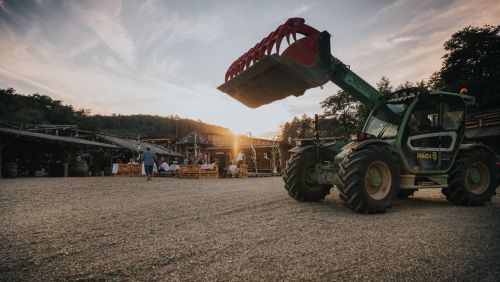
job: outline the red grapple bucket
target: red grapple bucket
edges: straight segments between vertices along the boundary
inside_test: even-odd
[[[320,86],[324,84],[330,80],[330,69],[329,69],[331,57],[329,40],[330,36],[327,32],[323,32],[318,36],[313,36],[301,38],[288,47],[281,55],[274,54],[265,57],[250,67],[218,87],[219,90],[229,95],[250,108],[255,108],[287,97],[292,95],[297,96],[301,96],[308,89]]]

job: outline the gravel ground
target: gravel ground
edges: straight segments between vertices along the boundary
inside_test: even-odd
[[[197,180],[158,178],[148,182],[141,178],[116,177],[88,178],[33,178],[0,180],[0,280],[253,280],[383,280],[407,280],[430,281],[441,280],[500,281],[500,196],[495,196],[492,203],[482,207],[463,207],[451,205],[438,190],[418,191],[413,199],[397,201],[385,215],[357,215],[342,205],[335,190],[321,203],[300,203],[288,197],[280,177],[263,178]]]

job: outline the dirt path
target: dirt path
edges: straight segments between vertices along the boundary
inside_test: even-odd
[[[357,215],[342,205],[335,191],[322,203],[299,203],[288,196],[280,178],[197,180],[157,178],[148,183],[142,178],[114,177],[88,178],[40,178],[0,180],[0,280],[169,280],[360,280],[470,280],[497,281],[500,276],[500,197],[496,196],[491,204],[484,207],[460,207],[449,204],[438,190],[418,191],[413,199],[398,201],[388,213],[381,215]]]

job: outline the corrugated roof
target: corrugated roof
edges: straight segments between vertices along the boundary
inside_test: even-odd
[[[483,111],[471,113],[467,114],[466,119],[466,128],[478,128],[488,126],[499,126],[500,124],[500,109],[492,109],[494,110]]]
[[[42,139],[52,141],[63,142],[74,143],[84,145],[101,147],[117,149],[120,147],[104,143],[92,141],[71,137],[52,135],[46,134],[27,131],[15,129],[4,128],[0,128],[0,133],[3,133],[11,135],[28,137],[29,138]]]
[[[145,148],[150,147],[156,154],[165,155],[176,156],[180,157],[184,155],[159,145],[146,142],[139,141],[131,139],[127,139],[114,136],[112,136],[97,134],[96,136],[114,144],[118,146],[135,152],[140,144],[140,152],[144,151]]]
[[[192,132],[190,133],[177,142],[177,144],[194,144],[196,140],[196,144],[209,144],[208,140],[203,136],[196,132]]]
[[[500,136],[500,126],[493,126],[491,127],[484,127],[478,128],[466,129],[465,133],[466,137],[470,139],[487,137],[496,136]]]

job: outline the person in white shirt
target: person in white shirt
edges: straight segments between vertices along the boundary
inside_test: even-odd
[[[233,176],[239,172],[239,170],[237,166],[237,165],[232,162],[231,163],[228,168],[228,174],[231,174]]]
[[[161,165],[161,167],[160,165],[161,171],[165,172],[169,172],[170,168],[167,162],[164,161]]]
[[[237,155],[237,156],[236,160],[238,165],[242,165],[240,164],[244,163],[244,154],[241,152],[240,151]]]

